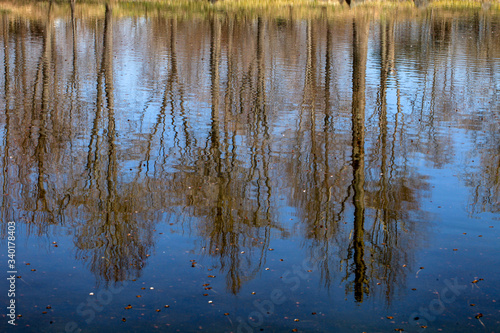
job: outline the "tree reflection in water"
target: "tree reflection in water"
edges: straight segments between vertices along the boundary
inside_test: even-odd
[[[268,249],[273,240],[299,238],[308,253],[321,252],[317,266],[325,289],[338,281],[358,304],[375,295],[389,301],[397,288],[403,286],[417,249],[428,230],[428,216],[421,203],[429,194],[428,176],[421,174],[415,165],[415,154],[423,154],[422,160],[438,168],[451,163],[452,137],[440,128],[455,117],[457,90],[464,89],[448,68],[455,65],[442,57],[454,37],[469,33],[446,16],[424,16],[417,26],[404,27],[395,17],[376,21],[361,14],[337,21],[326,17],[300,21],[262,17],[248,18],[212,13],[205,19],[187,19],[176,15],[139,20],[118,17],[111,4],[106,5],[104,16],[95,21],[78,16],[73,2],[69,22],[55,20],[52,4],[43,19],[1,18],[4,58],[2,134],[4,154],[2,161],[2,219],[23,221],[31,234],[46,235],[58,224],[72,231],[77,258],[85,262],[98,281],[112,283],[138,278],[155,246],[155,225],[169,222],[185,226],[198,250],[225,275],[228,292],[236,294],[266,266]],[[474,146],[488,145],[480,154],[480,167],[463,173],[471,192],[470,213],[498,212],[498,141],[494,125],[487,123],[487,134],[480,134],[483,114],[478,113],[455,122],[475,135]],[[483,44],[467,46],[463,51],[493,57],[500,49],[486,30],[477,33]],[[402,78],[404,56],[419,60],[419,65]],[[489,16],[482,16],[477,19],[493,29]],[[461,97],[465,103],[478,92],[474,90]],[[432,66],[419,57],[436,56]],[[413,38],[413,50],[400,41]],[[482,104],[486,105],[495,98],[493,91]],[[288,222],[291,209],[297,222]],[[495,81],[494,68],[490,68],[491,81]],[[479,67],[468,72],[472,78]],[[414,93],[412,84],[422,88]]]

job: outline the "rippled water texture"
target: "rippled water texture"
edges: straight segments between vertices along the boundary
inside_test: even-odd
[[[373,15],[370,11],[297,18],[216,13],[190,16],[168,12],[122,15],[108,5],[99,7],[86,17],[83,9],[61,11],[47,5],[37,17],[2,13],[0,95],[2,268],[7,276],[7,221],[16,221],[16,309],[18,332],[171,332],[292,332],[386,332],[402,329],[411,332],[499,332],[500,328],[500,223],[500,12],[486,9],[454,12],[424,9]],[[2,279],[2,330],[14,331],[6,316],[8,283]]]

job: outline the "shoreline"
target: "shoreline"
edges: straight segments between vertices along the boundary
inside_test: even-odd
[[[289,19],[309,19],[325,17],[347,17],[355,15],[368,15],[373,17],[398,16],[413,16],[436,10],[458,15],[462,12],[479,11],[495,15],[500,14],[500,1],[466,0],[405,0],[399,1],[385,0],[370,0],[360,3],[352,3],[350,6],[343,0],[312,0],[219,0],[213,3],[208,0],[76,0],[73,7],[75,17],[99,17],[103,15],[105,6],[112,4],[114,16],[168,16],[199,17],[218,15],[235,15],[245,17],[265,16],[270,18]],[[70,0],[36,1],[16,0],[12,1],[0,0],[0,13],[29,18],[42,19],[47,18],[47,9],[51,6],[51,15],[57,17],[70,15],[72,8]]]

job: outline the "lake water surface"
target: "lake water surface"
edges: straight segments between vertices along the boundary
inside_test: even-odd
[[[0,138],[1,142],[1,267],[8,278],[8,220],[16,223],[16,328],[8,324],[8,280],[1,278],[1,331],[15,332],[288,332],[388,332],[400,329],[410,332],[500,332],[500,11],[491,9],[456,11],[423,9],[400,12],[348,11],[300,18],[293,15],[248,15],[213,12],[203,16],[169,12],[122,15],[109,5],[84,16],[85,8],[62,11],[48,4],[29,17],[4,11],[1,16]]]

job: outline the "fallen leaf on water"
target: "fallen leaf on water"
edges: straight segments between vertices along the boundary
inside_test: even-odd
[[[130,304],[124,308],[128,310],[133,308],[132,307]]]
[[[394,317],[392,316],[388,316],[385,318],[390,319],[394,319]]]

